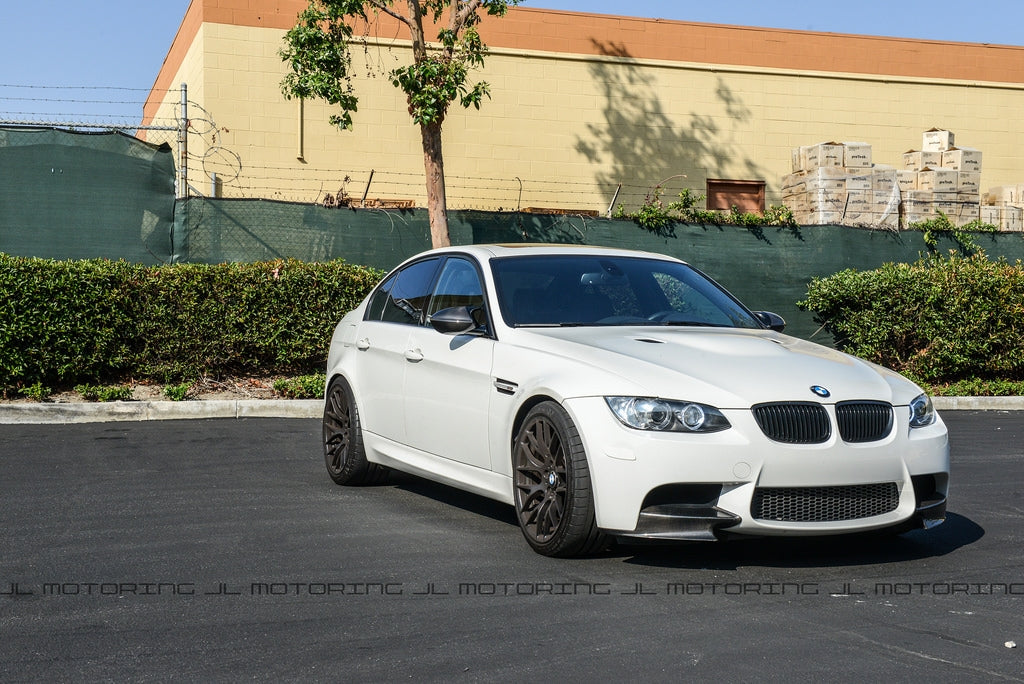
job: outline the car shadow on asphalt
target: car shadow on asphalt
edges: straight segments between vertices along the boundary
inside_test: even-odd
[[[817,537],[735,537],[716,542],[675,542],[651,543],[633,540],[620,540],[599,557],[607,559],[621,559],[624,563],[668,568],[732,570],[752,566],[803,568],[872,565],[894,563],[943,556],[981,539],[986,533],[981,526],[963,515],[948,513],[945,523],[931,530],[915,530],[899,535],[883,532]],[[428,498],[442,504],[518,528],[513,508],[506,504],[415,476],[392,471],[386,485]]]
[[[730,570],[752,566],[802,568],[877,565],[940,557],[980,540],[985,533],[982,527],[965,516],[951,513],[943,524],[930,530],[915,530],[899,535],[881,532],[819,537],[768,537],[734,538],[712,543],[696,542],[676,544],[647,544],[621,543],[611,552],[630,564],[670,568]]]
[[[398,471],[391,471],[388,476],[387,485],[425,497],[437,502],[516,527],[518,526],[514,510],[510,505],[479,495]]]

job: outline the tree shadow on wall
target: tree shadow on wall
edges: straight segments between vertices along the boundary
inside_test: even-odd
[[[591,41],[602,56],[620,59],[595,62],[588,67],[594,80],[604,92],[603,123],[587,124],[589,137],[577,139],[576,150],[601,170],[594,176],[601,188],[607,188],[610,195],[621,182],[622,187],[618,201],[629,212],[635,211],[653,188],[663,182],[664,200],[671,201],[684,187],[703,194],[706,178],[735,177],[742,173],[742,179],[765,179],[767,171],[748,156],[736,141],[737,134],[752,121],[752,112],[722,78],[718,78],[714,96],[725,108],[725,117],[692,110],[688,113],[667,111],[655,74],[658,67],[637,64],[623,45],[613,42]]]

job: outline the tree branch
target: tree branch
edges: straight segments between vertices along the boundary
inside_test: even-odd
[[[412,29],[412,19],[391,8],[390,2],[386,2],[385,0],[367,0],[368,4],[380,11],[398,20]]]
[[[470,0],[462,6],[461,10],[456,11],[457,6],[452,10],[449,29],[456,33],[464,27],[468,18],[481,6],[481,0]]]

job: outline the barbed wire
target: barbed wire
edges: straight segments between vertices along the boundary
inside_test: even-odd
[[[174,90],[166,88],[137,88],[117,86],[77,85],[48,85],[0,83],[0,102],[4,108],[0,112],[0,123],[16,125],[32,125],[79,129],[139,130],[144,117],[143,108],[154,96],[161,98]],[[174,119],[162,119],[148,122],[146,128],[155,128],[176,126]],[[125,96],[138,93],[138,98]],[[130,107],[137,111],[124,111]]]
[[[613,201],[634,210],[648,195],[651,186],[630,183],[616,184],[600,187],[592,183],[534,179],[524,179],[522,195],[514,178],[486,176],[469,177],[447,176],[446,181],[448,205],[450,209],[467,209],[511,211],[533,208],[573,209],[604,212]],[[331,177],[309,179],[258,177],[239,180],[230,186],[232,196],[317,204],[324,203],[329,195],[332,199],[328,206],[360,206],[370,173],[348,170]],[[377,170],[367,192],[368,201],[413,201],[417,207],[425,204],[425,185],[421,174],[394,174],[405,178],[393,178]],[[336,203],[339,196],[346,198],[340,203]],[[690,190],[704,190],[693,185]]]
[[[125,120],[129,119],[141,121],[142,115],[135,116],[118,113],[80,113],[58,112],[43,112],[0,110],[0,119],[12,119],[16,117],[36,117],[43,121],[52,121],[56,117],[62,117],[68,119],[78,117],[85,119],[96,119],[96,126],[105,123],[118,123],[112,119]],[[161,119],[161,121],[166,121],[173,125],[176,119]]]
[[[108,90],[115,91],[156,92],[167,93],[178,90],[175,88],[166,88],[162,89],[154,88],[141,88],[117,86],[87,85],[52,85],[22,84],[0,83],[0,88],[17,88],[47,90]]]
[[[226,145],[213,114],[191,99],[186,104],[188,150],[185,159],[189,189],[199,194],[268,199],[335,206],[359,206],[363,198],[372,201],[389,201],[425,204],[425,184],[422,172],[364,168],[328,168],[269,163],[245,164],[240,154]],[[0,124],[11,124],[144,132],[147,143],[176,145],[182,115],[180,102],[162,101],[173,106],[173,115],[150,120],[142,127],[143,113],[80,112],[84,105],[143,105],[175,92],[178,88],[150,89],[113,86],[49,86],[0,83],[0,100],[9,106],[0,112]],[[533,207],[576,207],[584,203],[591,212],[604,202],[602,210],[612,202],[630,207],[641,204],[653,186],[637,182],[581,181],[530,177],[525,174],[509,177],[459,175],[448,173],[445,178],[450,209],[517,210]],[[9,103],[56,103],[78,113],[46,111],[12,111]],[[145,92],[146,99],[104,99],[94,94],[102,92]],[[50,97],[49,91],[91,91],[88,97]],[[9,90],[46,91],[46,96],[4,93]],[[703,191],[702,181],[682,184],[692,190]]]
[[[55,98],[34,98],[5,96],[4,100],[10,102],[58,102],[68,104],[102,104],[109,105],[113,104],[117,105],[132,104],[145,104],[145,100],[125,100],[93,99],[77,99]]]
[[[202,169],[206,179],[219,181],[221,188],[209,190],[209,194],[250,198],[260,197],[277,200],[339,206],[359,206],[364,196],[370,201],[410,202],[420,205],[425,204],[425,185],[422,173],[349,168],[315,168],[268,164],[246,166],[238,154],[220,145],[201,154],[189,153],[187,161],[191,169]],[[450,208],[514,210],[535,206],[583,208],[569,198],[587,197],[589,203],[609,203],[617,187],[601,188],[594,182],[486,176],[467,176],[449,173],[445,176]],[[651,187],[626,183],[618,188],[620,199],[643,198]],[[208,192],[193,181],[193,189],[204,195]]]
[[[304,201],[317,201],[316,196],[342,189],[350,196],[357,196],[367,189],[372,196],[415,198],[425,195],[423,173],[374,170],[370,181],[371,170],[350,168],[322,169],[259,167],[248,166],[243,169],[243,174],[231,174],[236,180],[230,188],[251,197],[265,191],[270,196],[284,195]],[[488,176],[466,176],[447,173],[445,180],[450,202],[459,203],[459,193],[472,194],[475,201],[500,202],[514,205],[520,200],[524,203],[558,200],[561,205],[569,197],[610,193],[607,202],[618,187],[620,199],[647,197],[651,189],[650,185],[629,182],[602,187],[598,182]],[[678,189],[703,190],[703,185],[693,182]],[[201,156],[189,154],[190,164],[203,162]]]

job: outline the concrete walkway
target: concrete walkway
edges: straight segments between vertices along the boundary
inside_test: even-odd
[[[247,400],[153,401],[0,404],[0,424],[51,423],[56,424],[98,422],[221,418],[321,418],[323,411],[323,400]],[[933,397],[935,408],[940,411],[965,410],[1024,411],[1024,397]]]
[[[74,423],[219,418],[322,418],[323,400],[248,400],[155,401],[137,401],[0,404],[0,424],[55,423],[59,424]]]

